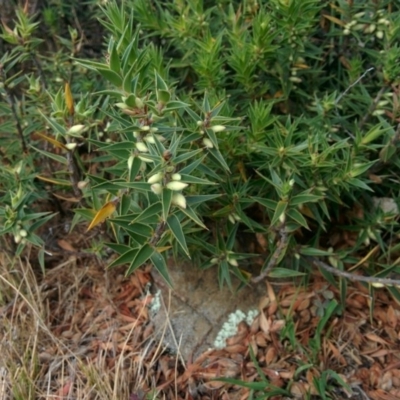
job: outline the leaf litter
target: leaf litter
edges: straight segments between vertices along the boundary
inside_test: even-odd
[[[333,299],[339,302],[340,292],[317,275],[306,288],[286,283],[277,288],[267,284],[259,305],[260,313],[249,327],[245,321],[240,323],[236,335],[228,339],[226,348],[220,350],[210,349],[193,360],[171,354],[153,334],[155,328],[149,312],[149,306],[154,296],[147,289],[151,281],[150,267],[146,267],[125,278],[123,268],[107,269],[92,258],[76,257],[72,253],[61,262],[47,271],[45,276],[37,273],[27,260],[12,264],[5,254],[1,256],[0,351],[3,356],[0,360],[0,394],[2,399],[12,399],[27,390],[26,398],[53,399],[248,399],[251,389],[237,384],[237,380],[248,383],[265,382],[265,395],[273,388],[285,389],[287,394],[272,395],[270,399],[304,398],[309,394],[318,398],[318,381],[326,379],[331,398],[388,400],[400,398],[400,308],[385,289],[375,291],[374,306],[370,314],[371,299],[368,288],[360,283],[349,283],[345,309],[332,315],[323,327],[319,338],[316,334],[326,306]],[[231,378],[232,382],[220,382],[218,378]],[[75,248],[66,240],[62,247]],[[339,385],[333,374],[348,386]],[[263,382],[260,371],[265,377]]]

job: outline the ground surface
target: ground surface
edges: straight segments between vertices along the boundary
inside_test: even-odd
[[[339,291],[318,277],[305,288],[286,283],[278,288],[264,282],[257,293],[258,301],[254,306],[261,312],[251,326],[241,322],[237,335],[228,340],[226,349],[197,352],[196,359],[181,353],[176,356],[166,349],[156,331],[166,331],[170,320],[167,313],[163,319],[151,319],[148,306],[154,296],[146,289],[153,279],[149,269],[145,268],[125,279],[123,269],[107,270],[105,263],[93,258],[65,251],[63,256],[43,275],[26,260],[13,262],[3,253],[1,261],[0,353],[4,356],[0,359],[0,399],[143,399],[146,393],[157,399],[248,399],[250,392],[248,388],[212,380],[221,377],[235,378],[248,382],[260,381],[260,371],[250,357],[251,348],[262,372],[273,387],[286,388],[290,395],[277,395],[272,399],[306,398],[306,393],[316,394],[315,381],[333,370],[352,390],[345,391],[332,379],[327,379],[331,398],[392,400],[400,398],[400,308],[384,289],[378,290],[372,314],[368,289],[359,284],[352,284],[348,291],[345,313],[332,316],[324,325],[319,339],[317,327],[330,301],[339,298]],[[207,302],[209,285],[199,273],[197,300],[195,316],[201,315],[201,290]],[[179,296],[181,303],[190,297],[193,287],[184,287],[185,280],[180,279],[174,296]],[[192,350],[199,350],[197,341]],[[265,391],[272,389],[265,384]]]

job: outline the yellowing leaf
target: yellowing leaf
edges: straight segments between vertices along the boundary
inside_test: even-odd
[[[71,184],[69,181],[65,180],[57,179],[53,178],[49,178],[39,175],[36,176],[36,177],[41,180],[46,182],[58,185],[65,186],[71,186]]]
[[[67,147],[62,143],[48,136],[38,132],[37,135],[42,138],[48,142],[52,144],[56,147],[66,150],[67,150]]]
[[[157,252],[161,253],[170,249],[172,247],[170,246],[161,246],[163,247],[158,247],[156,248]]]
[[[98,211],[87,229],[87,232],[93,228],[94,227],[101,223],[107,218],[113,214],[119,201],[119,199],[118,199],[108,202]]]
[[[330,15],[326,15],[325,13],[324,18],[325,18],[339,25],[344,27],[346,24],[345,22],[337,18]]]
[[[74,197],[66,197],[56,193],[52,193],[53,196],[64,201],[75,203],[79,203],[81,200],[80,198]]]
[[[70,115],[74,115],[74,103],[71,91],[70,86],[68,82],[66,82],[65,87],[65,99],[66,105]]]

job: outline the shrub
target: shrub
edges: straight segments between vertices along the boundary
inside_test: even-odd
[[[60,51],[59,69],[63,70],[68,65],[72,83],[56,93],[50,89],[51,110],[37,81],[41,76],[40,69],[34,67],[28,81],[36,90],[35,97],[24,100],[40,110],[41,118],[31,109],[28,117],[37,124],[34,129],[43,131],[38,144],[30,144],[38,153],[64,166],[64,177],[54,177],[49,181],[57,187],[71,185],[71,194],[82,202],[76,210],[74,225],[84,219],[91,221],[89,229],[107,219],[115,240],[108,244],[119,256],[111,265],[128,264],[127,274],[150,260],[168,282],[167,256],[189,257],[203,268],[217,267],[220,282],[230,284],[232,273],[245,282],[252,278],[247,266],[255,252],[246,248],[245,235],[256,235],[264,257],[263,274],[278,277],[296,276],[312,272],[315,267],[310,261],[310,256],[326,256],[338,271],[346,266],[363,267],[367,274],[385,278],[393,271],[391,260],[396,257],[397,245],[390,242],[398,230],[395,214],[373,205],[374,197],[398,198],[396,189],[398,169],[397,143],[400,134],[399,113],[400,18],[398,4],[392,2],[292,0],[213,2],[168,2],[137,0],[123,2],[107,1],[102,7],[101,22],[106,31],[107,55],[98,60],[76,57],[71,64],[64,51]],[[25,38],[22,51],[14,32],[6,29],[2,37],[17,47],[1,61],[14,68],[17,54],[41,55],[33,35],[34,22],[26,21],[29,50]],[[78,33],[71,28],[71,39],[63,40],[72,50],[79,41]],[[98,92],[86,94],[76,82],[83,82]],[[92,156],[83,158],[77,149],[84,145]],[[322,269],[326,278],[334,282],[332,271]],[[43,148],[43,141],[51,145],[59,154]],[[85,68],[91,72],[90,78],[82,78]],[[95,174],[88,171],[93,163],[97,166]],[[339,243],[338,236],[352,239]],[[55,69],[58,78],[66,75]],[[391,292],[400,298],[396,287]]]

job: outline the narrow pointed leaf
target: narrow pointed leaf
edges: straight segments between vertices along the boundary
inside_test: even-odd
[[[150,258],[154,266],[167,283],[172,289],[173,285],[169,275],[167,265],[165,259],[162,254],[161,254],[157,251],[155,251],[151,256]]]
[[[109,267],[110,268],[120,265],[130,263],[134,260],[139,250],[138,248],[133,248],[135,249],[131,249],[124,253],[110,264]]]
[[[190,256],[189,251],[187,247],[185,236],[180,222],[176,215],[172,215],[168,217],[167,223],[173,235],[181,247],[188,256]]]
[[[129,267],[126,273],[126,276],[130,275],[132,272],[141,266],[151,257],[154,252],[154,248],[147,243],[145,245],[141,247],[139,251],[137,252],[136,256]]]
[[[173,193],[173,191],[166,188],[164,188],[162,192],[162,206],[163,216],[163,220],[166,221],[168,217],[171,205]]]

